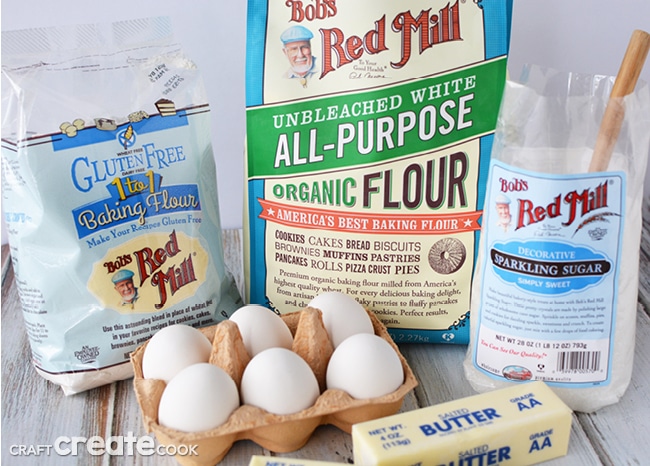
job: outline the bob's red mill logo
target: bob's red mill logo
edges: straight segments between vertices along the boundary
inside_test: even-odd
[[[112,273],[133,262],[134,258],[137,266],[140,287],[144,284],[146,280],[150,280],[150,284],[158,290],[160,302],[154,306],[157,310],[163,308],[167,301],[169,295],[173,295],[183,287],[197,280],[191,253],[179,260],[175,259],[177,255],[182,256],[175,229],[169,236],[169,240],[163,246],[154,249],[147,247],[134,251],[132,255],[123,255],[113,262],[107,262],[103,264],[108,273]]]
[[[393,32],[401,35],[400,60],[390,63],[395,70],[404,67],[411,57],[415,47],[420,55],[435,45],[451,41],[461,40],[460,29],[459,0],[452,5],[449,3],[437,12],[427,9],[414,14],[410,11],[405,11],[398,14],[388,23],[386,15],[376,20],[373,28],[360,35],[347,35],[340,28],[320,29],[323,63],[320,78],[337,69],[358,60],[366,54],[375,55],[389,50],[386,44],[386,36],[388,28]],[[284,3],[290,8],[290,21],[298,23],[333,17],[338,13],[336,0],[288,0]]]
[[[523,228],[540,222],[544,220],[564,217],[563,226],[570,226],[577,220],[583,218],[597,210],[608,208],[608,182],[606,181],[597,186],[580,191],[574,190],[564,194],[560,193],[555,196],[550,203],[536,204],[531,200],[524,198],[519,198],[517,202],[518,211],[516,229]],[[507,180],[501,179],[501,193],[518,192],[524,192],[528,190],[528,182],[520,180]]]

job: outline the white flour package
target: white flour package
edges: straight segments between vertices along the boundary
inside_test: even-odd
[[[529,66],[522,83],[508,82],[499,118],[487,188],[478,272],[473,284],[470,343],[464,366],[467,379],[478,392],[533,380],[545,381],[574,411],[590,412],[619,401],[630,382],[633,366],[644,179],[650,143],[650,90],[647,84],[639,84],[635,93],[624,98],[625,118],[611,161],[605,171],[589,171],[597,133],[615,78],[558,72]]]
[[[473,275],[485,183],[494,128],[505,79],[512,5],[510,0],[454,1],[318,0],[276,2],[249,0],[247,48],[247,182],[245,262],[248,300],[284,313],[301,309],[320,293],[336,290],[348,294],[377,315],[398,342],[467,343],[469,338],[470,283]]]
[[[3,203],[14,269],[34,366],[41,375],[61,386],[67,395],[131,376],[130,352],[162,328],[174,323],[201,326],[217,323],[242,304],[234,280],[224,266],[215,169],[210,134],[209,109],[199,71],[174,42],[168,18],[153,18],[115,23],[2,32],[3,111],[2,132]]]

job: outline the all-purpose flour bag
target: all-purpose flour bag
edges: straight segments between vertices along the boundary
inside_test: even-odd
[[[2,140],[3,200],[15,273],[34,365],[41,375],[60,384],[67,395],[131,376],[130,352],[158,330],[176,322],[199,327],[217,322],[242,304],[233,279],[224,266],[214,162],[210,136],[209,109],[199,72],[174,41],[168,19],[156,18],[108,24],[2,32],[3,109]]]
[[[353,297],[378,316],[397,341],[467,343],[469,339],[469,301],[492,137],[505,79],[512,2],[508,0],[458,1],[315,0],[276,2],[249,0],[247,54],[247,202],[245,258],[248,301],[267,305],[279,312],[298,311],[319,293],[337,289]]]

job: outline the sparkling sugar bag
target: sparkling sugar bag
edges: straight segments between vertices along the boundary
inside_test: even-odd
[[[500,112],[488,182],[478,270],[473,286],[471,322],[472,335],[464,366],[467,379],[478,392],[532,380],[544,380],[573,410],[589,412],[619,401],[630,381],[633,365],[644,176],[650,144],[650,94],[647,84],[638,85],[635,93],[624,98],[625,119],[607,170],[589,172],[595,141],[615,78],[559,72],[530,67],[521,83],[508,82]]]

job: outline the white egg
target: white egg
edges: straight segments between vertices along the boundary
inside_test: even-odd
[[[251,359],[244,371],[241,383],[241,395],[243,403],[261,408],[271,413],[282,415],[292,414],[303,410],[313,405],[320,394],[317,379],[307,363],[297,354],[285,348],[271,348],[261,352]]]
[[[231,316],[229,320],[234,321],[237,325],[243,340],[244,345],[250,356],[253,357],[262,351],[274,347],[279,347],[291,349],[293,341],[293,337],[290,330],[280,316],[264,306],[258,305],[246,305],[236,310]]]
[[[335,292],[327,292],[317,295],[307,306],[321,310],[325,328],[335,348],[344,340],[350,336],[359,333],[367,333],[374,334],[372,323],[365,309],[353,298],[343,293],[334,291]]]
[[[197,363],[208,362],[210,356],[212,344],[199,330],[187,325],[178,324],[166,327],[155,333],[148,343],[143,354],[142,367],[144,379],[159,379],[169,382],[180,370]]]
[[[391,393],[398,389],[404,383],[404,371],[398,355],[394,349],[387,341],[376,335],[364,334],[356,334],[343,341],[334,351],[328,364],[326,375],[327,389],[341,389],[357,399],[366,399],[378,397]]]
[[[206,363],[199,363],[187,367],[181,371],[167,384],[160,401],[158,412],[158,424],[184,432],[196,432],[208,430],[215,428],[226,422],[231,414],[239,405],[239,395],[235,382],[225,371],[214,365]]]

